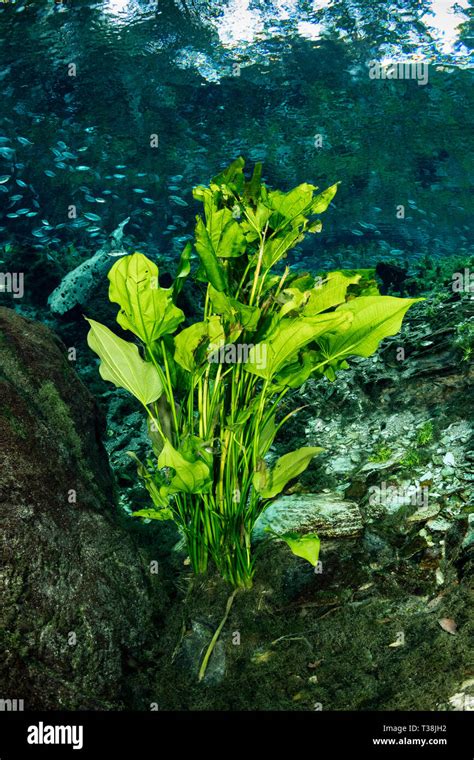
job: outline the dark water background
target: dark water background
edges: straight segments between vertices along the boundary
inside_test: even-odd
[[[342,181],[336,200],[323,219],[323,233],[304,244],[299,255],[314,268],[341,265],[365,265],[388,258],[413,265],[427,254],[439,257],[468,253],[472,238],[469,188],[472,148],[473,89],[468,63],[470,34],[469,11],[458,10],[455,22],[462,25],[449,37],[444,26],[451,3],[437,0],[434,7],[425,0],[315,2],[242,0],[215,1],[79,0],[11,0],[0,5],[0,259],[39,257],[57,276],[94,253],[127,216],[125,246],[165,258],[175,258],[192,232],[198,207],[191,197],[192,186],[206,181],[239,154],[250,164],[263,160],[265,181],[284,190],[306,180],[322,187]],[[370,79],[370,61],[421,60],[429,64],[429,81]],[[399,204],[405,207],[405,219],[396,218]],[[70,205],[76,206],[77,218],[67,215]]]

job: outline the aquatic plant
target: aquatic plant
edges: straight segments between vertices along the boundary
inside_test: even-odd
[[[399,462],[400,466],[407,469],[411,469],[418,466],[421,462],[420,454],[415,447],[409,447],[406,452]]]
[[[474,350],[474,322],[472,320],[463,322],[456,326],[454,344],[456,348],[461,351],[461,361],[467,364],[471,363]]]
[[[433,424],[431,420],[426,420],[420,428],[417,433],[416,442],[418,446],[425,446],[432,442],[434,434]]]
[[[369,458],[369,462],[379,463],[383,463],[389,461],[393,453],[391,448],[382,444],[380,444]]]
[[[281,413],[283,397],[312,377],[334,379],[337,371],[348,367],[346,360],[351,355],[367,357],[374,353],[382,339],[399,331],[406,310],[417,300],[378,295],[371,271],[338,271],[316,275],[294,272],[278,263],[307,235],[321,231],[319,215],[326,210],[337,190],[337,183],[315,195],[316,187],[305,182],[286,193],[269,189],[261,180],[261,164],[257,164],[249,181],[244,177],[244,161],[240,157],[207,185],[194,188],[194,198],[203,203],[205,215],[196,217],[194,246],[200,266],[192,273],[193,244],[188,243],[181,255],[174,283],[170,288],[160,287],[158,266],[139,252],[118,259],[109,272],[109,299],[120,306],[116,322],[139,339],[142,348],[117,336],[105,326],[90,319],[89,345],[99,356],[101,377],[130,392],[144,405],[153,452],[145,462],[138,461],[138,470],[151,496],[154,506],[134,513],[137,517],[175,521],[184,534],[194,572],[205,572],[211,559],[221,574],[236,588],[250,586],[256,568],[251,535],[258,517],[275,498],[323,449],[305,446],[282,456],[270,467],[268,454],[279,430],[300,410]],[[176,302],[187,277],[205,292],[202,319],[184,327],[185,315]],[[316,565],[319,547],[317,535],[284,537],[293,552]]]

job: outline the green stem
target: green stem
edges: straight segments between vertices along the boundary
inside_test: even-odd
[[[249,306],[253,305],[253,301],[255,296],[258,280],[262,266],[263,258],[265,243],[265,235],[268,228],[268,222],[263,233],[260,237],[260,244],[257,263],[254,278],[252,289],[249,301]]]
[[[161,345],[163,356],[164,365],[165,365],[166,378],[168,386],[168,393],[169,395],[168,400],[170,404],[174,422],[177,439],[179,439],[179,433],[178,422],[176,412],[176,407],[174,401],[173,389],[166,352],[166,348],[163,339],[161,341]]]
[[[227,601],[225,613],[209,645],[200,668],[199,673],[198,680],[202,681],[205,675],[207,669],[208,663],[221,632],[226,622],[236,594],[238,589],[234,589]]]

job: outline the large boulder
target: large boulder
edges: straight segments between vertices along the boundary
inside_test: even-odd
[[[7,308],[0,309],[0,509],[3,567],[0,577],[2,620],[2,653],[0,671],[0,697],[7,699],[24,699],[25,709],[107,709],[144,706],[147,695],[144,663],[154,644],[154,617],[158,612],[160,595],[140,551],[116,518],[113,480],[100,438],[100,417],[94,400],[73,369],[65,348],[48,328],[23,318]]]

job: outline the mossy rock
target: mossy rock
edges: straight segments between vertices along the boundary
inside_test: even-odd
[[[148,697],[147,688],[148,659],[155,642],[155,617],[159,617],[163,594],[131,536],[117,523],[114,483],[100,438],[102,424],[94,399],[76,375],[64,347],[49,329],[20,317],[9,309],[0,308],[0,399],[0,507],[4,564],[1,575],[2,623],[0,690],[3,697],[24,699],[26,709],[115,709],[144,706]]]

